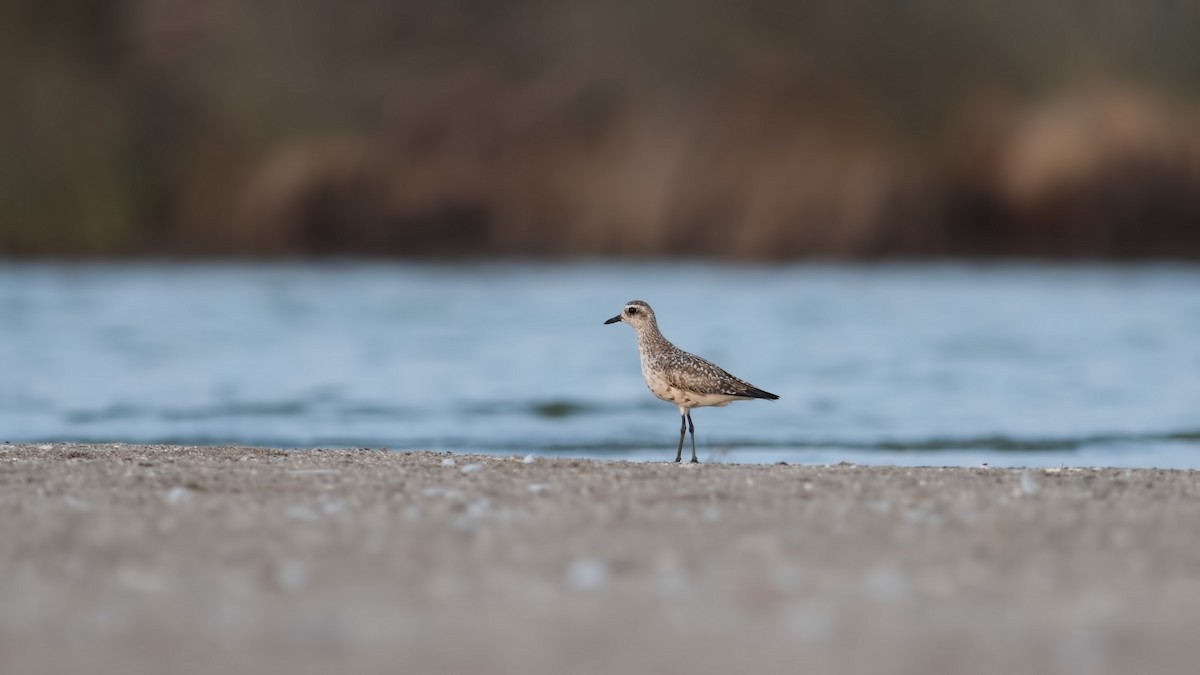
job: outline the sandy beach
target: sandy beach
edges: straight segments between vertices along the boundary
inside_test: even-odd
[[[641,672],[1140,673],[1189,671],[1200,661],[1200,473],[1179,471],[1095,469],[1008,470],[823,466],[682,465],[413,453],[61,444],[5,445],[0,448],[0,667],[3,673],[327,672],[564,673]]]

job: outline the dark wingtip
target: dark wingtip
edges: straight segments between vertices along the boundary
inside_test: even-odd
[[[755,398],[767,400],[777,400],[781,397],[777,395],[754,387],[749,387],[746,392],[746,395]]]

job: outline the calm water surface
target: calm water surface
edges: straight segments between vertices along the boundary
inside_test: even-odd
[[[642,384],[632,330],[626,325],[601,325],[632,298],[654,305],[667,338],[783,398],[777,402],[748,402],[694,412],[702,460],[740,462],[952,464],[1200,467],[1200,269],[1187,267],[917,266],[844,266],[735,267],[694,264],[446,265],[346,263],[305,265],[0,265],[0,441],[103,441],[409,449],[577,455],[662,460],[672,458],[679,428],[676,409],[651,397]]]

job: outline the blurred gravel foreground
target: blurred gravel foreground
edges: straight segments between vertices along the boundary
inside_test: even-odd
[[[802,466],[677,465],[412,453],[56,444],[0,447],[0,665],[2,673],[274,673],[379,672],[598,673],[602,672],[1134,673],[1190,671],[1200,659],[1195,623],[1200,614],[1200,484],[1196,472],[1104,469],[1018,470]]]

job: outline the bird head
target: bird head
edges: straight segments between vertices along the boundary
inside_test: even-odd
[[[653,311],[646,302],[639,300],[633,300],[626,303],[621,313],[605,321],[604,324],[611,324],[621,322],[629,324],[637,330],[644,326],[653,325],[655,322],[655,317]]]

